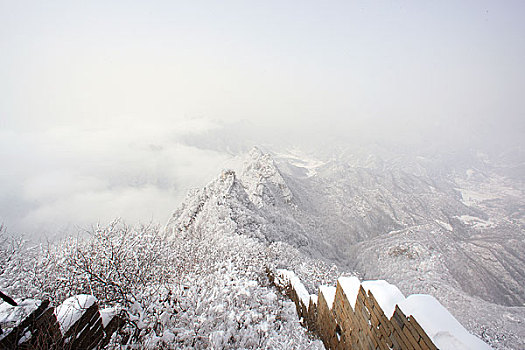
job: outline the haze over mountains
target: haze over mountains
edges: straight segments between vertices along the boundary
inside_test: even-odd
[[[296,148],[269,154],[255,147],[246,155],[242,170],[224,172],[203,189],[190,194],[181,208],[176,211],[168,226],[174,235],[184,234],[187,230],[200,231],[199,227],[226,226],[233,232],[269,242],[285,241],[308,256],[337,264],[343,271],[356,272],[366,279],[384,279],[399,286],[404,293],[426,293],[434,295],[471,331],[503,347],[523,348],[525,314],[524,301],[525,262],[523,165],[515,162],[522,155],[511,151],[493,161],[487,154],[478,152],[463,154],[431,153],[422,155],[417,152],[396,153],[378,147],[373,153],[349,148],[336,151],[306,152]]]

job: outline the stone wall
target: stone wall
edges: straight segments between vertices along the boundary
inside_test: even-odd
[[[0,336],[0,349],[90,349],[101,348],[109,342],[113,333],[123,325],[123,321],[117,314],[103,320],[98,305],[94,303],[88,307],[79,310],[72,322],[66,326],[57,319],[56,310],[49,301],[28,300],[20,302],[18,306],[3,307],[0,311],[0,325],[2,329]]]
[[[302,324],[321,339],[327,349],[392,349],[437,350],[436,346],[414,317],[405,315],[397,305],[391,317],[387,317],[371,291],[367,291],[360,285],[354,307],[350,304],[349,299],[339,281],[333,296],[333,287],[320,288],[317,297],[311,296],[308,305],[300,298],[295,290],[296,288],[286,277],[269,271],[268,275],[272,282],[295,303],[299,318],[302,320]]]
[[[340,330],[333,330],[341,333],[339,341],[334,348],[349,349],[411,349],[418,350],[437,349],[430,338],[413,317],[407,318],[398,306],[389,320],[377,302],[371,291],[366,292],[362,286],[359,289],[354,310],[340,285],[338,282],[331,315],[333,315]]]

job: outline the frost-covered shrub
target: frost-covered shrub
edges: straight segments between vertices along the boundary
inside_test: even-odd
[[[335,285],[337,278],[340,277],[340,273],[336,265],[327,263],[323,261],[306,257],[297,250],[282,242],[276,242],[269,245],[267,249],[268,253],[268,267],[274,271],[281,268],[292,270],[300,279],[311,294],[317,294],[317,288],[321,285]]]
[[[294,305],[270,285],[266,273],[266,267],[275,265],[274,258],[288,264],[299,263],[300,259],[296,250],[285,246],[275,249],[256,239],[230,233],[228,225],[218,225],[213,233],[202,224],[199,235],[191,233],[168,238],[157,226],[128,227],[117,220],[106,227],[97,227],[84,237],[66,240],[51,246],[30,250],[18,248],[9,250],[10,245],[2,245],[2,253],[13,256],[3,264],[17,267],[17,277],[12,273],[1,273],[0,280],[2,286],[11,285],[13,281],[18,281],[18,290],[28,294],[14,294],[15,297],[48,297],[57,303],[74,294],[86,293],[95,295],[101,304],[115,306],[122,309],[127,321],[123,334],[116,335],[109,347],[117,348],[123,343],[142,348],[214,348],[218,349],[257,348],[281,349],[298,348],[322,348],[321,344],[309,338],[297,319]],[[309,260],[302,259],[303,271],[307,270]],[[312,263],[312,272],[318,268]],[[311,275],[321,274],[321,269]]]
[[[95,295],[105,303],[123,303],[127,305],[136,301],[137,297],[146,286],[157,285],[161,286],[168,282],[176,270],[177,261],[168,242],[164,241],[159,233],[159,226],[145,225],[133,229],[117,220],[106,227],[97,227],[87,238],[65,241],[60,247],[63,258],[58,261],[62,275],[57,281],[57,288],[69,290],[69,294],[84,292],[88,292]],[[74,285],[68,284],[70,280],[74,280]]]
[[[177,260],[170,246],[160,235],[158,226],[148,225],[132,228],[117,220],[105,227],[98,226],[82,237],[70,238],[52,245],[40,246],[30,249],[19,246],[10,260],[3,260],[1,280],[15,296],[47,298],[59,302],[72,295],[84,293],[96,295],[101,302],[109,304],[118,303],[127,305],[134,302],[145,286],[165,284],[177,269]],[[9,254],[8,245],[2,245],[2,254]],[[16,290],[13,286],[20,286]]]
[[[23,239],[9,235],[4,226],[0,226],[0,289],[7,294],[12,295],[27,294],[27,293],[23,279],[30,269],[30,265],[25,263],[23,258],[25,247]]]
[[[48,281],[47,276],[46,253],[46,249],[43,245],[32,246],[22,237],[8,233],[4,226],[0,226],[0,290],[14,298],[39,298],[42,294],[42,289]]]

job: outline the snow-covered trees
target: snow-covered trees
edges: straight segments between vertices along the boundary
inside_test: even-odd
[[[40,247],[28,247],[26,242],[22,237],[9,234],[4,226],[0,226],[0,289],[8,295],[15,297],[31,297],[39,293],[40,281],[42,265],[40,261],[43,255]]]
[[[72,295],[83,293],[95,295],[101,304],[120,308],[128,321],[125,334],[115,337],[114,346],[123,341],[149,348],[212,348],[221,349],[250,348],[265,348],[278,349],[323,347],[320,343],[309,338],[296,317],[294,305],[270,286],[266,274],[267,266],[276,266],[275,259],[280,259],[279,264],[302,271],[309,264],[314,273],[330,275],[333,270],[327,265],[317,266],[308,259],[302,259],[295,249],[285,244],[268,245],[261,241],[231,232],[229,226],[216,226],[216,232],[208,231],[212,226],[202,225],[198,235],[192,232],[166,238],[163,230],[153,225],[129,227],[118,220],[105,227],[99,226],[81,237],[67,239],[57,244],[29,249],[24,248],[22,241],[4,236],[5,242],[1,247],[2,260],[1,287],[15,297],[51,298],[57,303]]]
[[[136,301],[138,291],[143,290],[146,286],[157,285],[162,286],[171,278],[176,262],[175,255],[171,254],[170,245],[162,239],[159,233],[159,227],[152,225],[143,225],[137,228],[132,228],[117,220],[111,223],[106,227],[96,227],[87,237],[80,239],[69,239],[60,246],[63,256],[59,263],[63,268],[60,280],[75,280],[74,286],[62,285],[58,282],[58,289],[79,288],[84,290],[75,292],[87,292],[97,295],[103,295],[103,300],[108,303],[118,302],[128,304]]]

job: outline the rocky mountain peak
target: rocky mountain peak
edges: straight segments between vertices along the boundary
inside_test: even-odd
[[[263,153],[259,148],[255,147],[248,153],[240,179],[250,199],[257,207],[261,207],[265,204],[275,204],[279,202],[291,203],[293,197],[292,193],[270,154]]]

